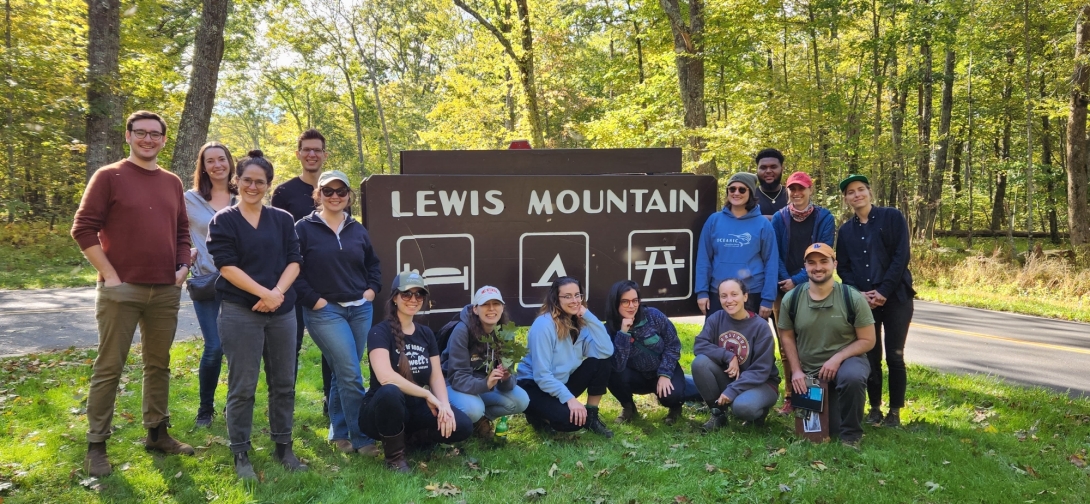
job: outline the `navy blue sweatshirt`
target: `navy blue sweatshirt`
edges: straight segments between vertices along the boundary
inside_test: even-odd
[[[309,308],[314,306],[321,297],[330,302],[348,302],[360,300],[367,289],[371,289],[377,294],[381,289],[380,261],[374,253],[371,240],[365,227],[350,216],[346,217],[339,236],[321,219],[319,212],[315,211],[296,222],[295,227],[303,260],[301,271],[294,284],[301,304]]]
[[[238,206],[230,206],[221,210],[212,217],[208,229],[208,250],[217,269],[232,266],[239,268],[253,280],[267,289],[274,288],[289,263],[301,263],[298,242],[291,215],[285,211],[263,205],[257,228],[250,225],[242,214]],[[250,308],[261,299],[235,286],[220,276],[216,283],[217,295],[224,301],[232,302]],[[290,287],[283,293],[284,301],[273,314],[278,315],[293,311],[296,300],[295,289]]]
[[[910,258],[910,244],[908,228],[903,214],[897,208],[872,206],[867,223],[863,224],[854,215],[839,228],[836,246],[837,272],[844,284],[852,286],[861,292],[876,290],[889,301],[898,302],[911,301],[915,294],[908,265]]]

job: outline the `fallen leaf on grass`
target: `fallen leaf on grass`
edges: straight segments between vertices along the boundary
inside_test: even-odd
[[[634,444],[626,440],[622,440],[621,443],[623,447],[629,449],[634,449],[638,447]]]
[[[91,490],[98,491],[102,489],[102,486],[98,479],[93,477],[80,480],[79,484]]]
[[[599,471],[594,475],[594,478],[599,478],[601,477],[609,474],[609,470],[607,469],[603,469]]]
[[[543,488],[536,488],[526,492],[524,495],[525,498],[532,499],[536,499],[543,496],[547,495],[547,491]]]
[[[827,470],[827,466],[821,461],[820,460],[816,460],[811,463],[810,466],[814,469],[819,471],[823,471]]]
[[[176,479],[181,478],[183,475],[184,474],[180,471],[174,475],[175,480]]]
[[[785,484],[779,484],[779,489],[781,493],[791,492],[791,487]]]
[[[682,504],[691,502],[691,501],[687,496],[681,495],[679,495],[674,497],[674,502],[677,503]]]
[[[769,455],[773,457],[778,456],[780,456],[786,454],[787,449],[783,448],[778,448],[780,449],[776,449],[770,450],[770,451]]]
[[[710,473],[714,473],[717,469],[714,465],[705,463],[705,470]]]
[[[928,488],[928,493],[933,492],[944,489],[941,485],[940,485],[931,481],[928,481],[923,484]]]
[[[1070,456],[1068,460],[1078,468],[1083,468],[1087,466],[1087,461],[1085,455],[1080,453],[1077,453]]]
[[[662,465],[662,469],[671,469],[680,467],[680,464],[673,460],[666,460],[663,466]]]
[[[13,485],[11,482],[0,482],[0,492],[2,492],[10,489]]]
[[[576,462],[576,467],[580,469],[581,470],[585,470],[585,467],[581,460]]]
[[[772,464],[765,465],[764,468],[765,470],[770,472],[774,471],[777,467],[777,463],[770,463]]]
[[[1026,473],[1035,478],[1039,478],[1039,474],[1036,471],[1032,466],[1026,465],[1025,468]]]
[[[879,485],[884,486],[885,486],[886,482],[885,480],[881,479],[878,480]]]
[[[439,485],[432,484],[425,486],[425,490],[429,491],[429,497],[450,496],[454,496],[461,494],[461,490],[448,482],[445,482]]]
[[[548,476],[550,477],[554,477],[558,470],[558,467],[556,463],[553,463],[549,469],[548,472]]]

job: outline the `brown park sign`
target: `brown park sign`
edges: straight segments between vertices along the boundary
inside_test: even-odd
[[[717,181],[712,177],[678,173],[661,174],[569,175],[470,175],[432,174],[372,175],[361,186],[363,220],[372,238],[375,252],[381,260],[384,286],[401,270],[418,270],[425,279],[431,293],[427,324],[440,327],[471,301],[475,290],[486,284],[501,289],[509,317],[522,326],[532,322],[552,281],[558,276],[569,275],[582,280],[591,312],[604,319],[609,288],[618,280],[631,279],[640,284],[642,300],[670,316],[699,315],[695,300],[693,263],[700,230],[709,216],[717,210]],[[657,155],[668,149],[624,149]],[[578,151],[566,150],[564,155],[578,165]],[[478,165],[477,174],[491,168]],[[462,157],[474,151],[458,151]],[[491,167],[498,174],[503,167]]]

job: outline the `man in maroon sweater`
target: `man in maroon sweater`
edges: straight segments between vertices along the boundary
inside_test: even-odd
[[[175,335],[182,284],[188,273],[190,258],[190,241],[187,215],[180,178],[157,165],[157,155],[165,145],[166,123],[153,112],[137,111],[127,119],[125,138],[130,147],[130,156],[125,160],[99,168],[90,179],[75,217],[71,233],[86,257],[99,273],[96,301],[96,316],[99,333],[98,355],[94,364],[87,402],[88,450],[83,467],[92,476],[105,476],[111,473],[105,442],[110,436],[117,389],[137,326],[141,331],[143,370],[143,424],[148,430],[145,448],[167,453],[194,455],[193,447],[170,438],[168,433],[169,353]]]

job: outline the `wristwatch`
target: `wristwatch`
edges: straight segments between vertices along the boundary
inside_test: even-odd
[[[180,263],[176,265],[176,272],[181,270],[184,267],[188,269],[189,267],[189,265],[188,264]]]

